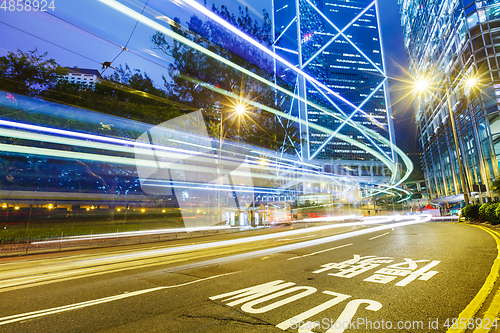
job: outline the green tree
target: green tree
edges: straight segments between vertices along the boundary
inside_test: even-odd
[[[36,95],[42,91],[53,87],[57,82],[59,76],[66,73],[66,69],[58,65],[54,59],[47,59],[48,52],[40,53],[36,48],[32,51],[24,52],[18,49],[16,53],[9,51],[7,55],[0,57],[0,90],[3,90],[30,96]]]
[[[84,108],[104,113],[148,123],[155,125],[184,114],[184,108],[171,102],[167,93],[161,89],[155,87],[152,80],[146,73],[142,73],[139,69],[131,70],[127,64],[124,69],[120,64],[112,75],[105,77],[91,86],[70,82],[66,80],[59,80],[52,89],[44,91],[42,96],[46,99]],[[125,133],[119,133],[126,137]]]
[[[176,40],[171,41],[159,31],[152,36],[153,47],[173,58],[168,70],[170,80],[164,78],[166,88],[171,99],[205,110],[208,125],[211,130],[210,134],[215,137],[220,134],[220,125],[218,129],[213,125],[220,122],[220,114],[223,113],[225,137],[242,140],[272,149],[280,148],[284,142],[290,146],[290,141],[285,140],[285,132],[274,115],[257,108],[248,109],[245,115],[237,117],[233,111],[238,102],[203,86],[208,85],[257,102],[261,104],[279,109],[275,102],[281,97],[271,88],[224,63],[220,62],[193,48]],[[203,21],[194,14],[187,23],[187,29],[181,26],[178,18],[171,25],[172,30],[178,34],[230,61],[270,81],[274,81],[273,62],[264,56],[262,52],[256,48],[243,43],[241,39],[230,32],[221,28],[219,24],[209,19]],[[248,9],[240,10],[237,18],[223,5],[220,10],[213,6],[212,11],[263,44],[269,46],[271,42],[271,25],[268,14],[264,11],[264,23],[261,25],[250,17]]]

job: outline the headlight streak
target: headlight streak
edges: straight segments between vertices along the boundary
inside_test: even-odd
[[[225,185],[214,183],[198,183],[188,182],[180,183],[161,180],[157,180],[159,184],[151,183],[151,179],[148,179],[147,186],[164,187],[168,187],[172,186],[171,184],[172,182],[175,188],[197,189],[210,190],[218,191],[231,192],[235,191],[239,193],[253,193],[257,191],[259,193],[275,195],[279,195],[284,191],[277,189],[256,186],[250,187],[246,187],[243,185],[234,184],[232,185]]]
[[[167,156],[162,154],[168,153],[170,157],[185,158],[182,154],[204,156],[211,159],[215,156],[211,154],[205,154],[189,150],[150,144],[137,143],[132,141],[76,132],[40,126],[1,120],[0,125],[2,125],[14,128],[18,128],[73,137],[79,137],[87,140],[80,141],[73,139],[66,139],[62,140],[62,138],[35,133],[22,131],[16,131],[5,129],[0,132],[0,136],[11,137],[36,141],[44,141],[59,144],[63,144],[98,149],[123,152],[134,154],[134,148],[129,146],[134,145],[139,146],[145,150],[140,150],[141,153],[147,153],[151,149],[155,149],[160,156]],[[275,162],[280,164],[280,167],[285,169],[302,170],[298,167],[288,164]],[[233,154],[241,156],[251,157],[258,160],[258,157],[235,152],[231,151],[227,151],[228,154]],[[281,158],[280,160],[285,160],[294,163],[308,166],[312,165],[289,159],[285,159]],[[256,168],[267,169],[255,161],[249,161],[249,163],[255,164]],[[118,145],[105,144],[88,141],[88,140],[101,141],[113,143]],[[263,154],[261,151],[250,150],[250,153]],[[224,159],[230,161],[233,160],[223,155]],[[185,144],[190,144],[176,140],[170,140]],[[172,155],[172,151],[181,155]],[[218,149],[213,148],[214,153],[218,151]],[[234,158],[234,162],[240,162],[240,161]]]
[[[350,219],[360,219],[361,217],[362,216],[351,215],[348,215],[344,216],[335,216],[327,217],[311,218],[307,218],[296,222],[323,222],[340,221],[344,221]]]
[[[156,165],[154,161],[148,160],[143,160],[124,157],[96,154],[76,152],[57,150],[52,149],[22,146],[6,144],[0,144],[0,151],[24,154],[29,154],[53,157],[65,159],[75,159],[92,161],[97,162],[117,164],[133,166],[139,165],[144,166],[155,167]],[[217,172],[217,168],[201,167],[192,165],[171,163],[167,166],[172,169],[176,169],[185,171],[200,172]],[[277,176],[270,174],[266,174],[252,173],[252,177],[256,178],[271,179],[285,179],[287,178]],[[242,171],[232,171],[232,175],[245,177],[249,175]],[[222,172],[228,173],[227,169]]]
[[[5,128],[0,132],[0,136],[17,138],[41,142],[47,142],[58,144],[133,154],[135,151],[133,147],[129,147],[134,143],[124,139],[119,139],[64,130],[40,126],[0,120],[0,124],[12,128],[26,129],[39,132],[37,133],[17,130],[13,130]],[[0,149],[4,146],[3,150],[20,153],[27,153],[65,158],[83,159],[104,162],[130,165],[134,165],[138,162],[143,165],[150,165],[151,161],[147,160],[138,160],[125,157],[75,152],[71,151],[13,145],[4,145],[0,144]],[[202,154],[196,151],[155,145],[139,144],[142,148],[134,148],[144,154],[148,153],[150,148],[154,148],[158,156],[165,157],[182,159],[196,155],[198,156],[198,161],[211,161],[215,155],[209,154]],[[248,161],[252,166],[252,170],[272,173],[271,167],[278,165],[284,170],[305,172],[301,168],[289,164],[277,162],[263,166],[259,162],[257,156],[252,156],[252,160]],[[321,176],[336,182],[339,184],[335,177],[323,175],[319,172],[310,170],[305,173],[314,178],[308,178],[307,180],[313,182],[318,181],[314,177]],[[277,176],[266,174],[264,175],[257,173],[253,176],[259,178],[287,179],[281,176]],[[233,159],[224,155],[222,160],[224,164],[233,163]],[[252,155],[241,154],[229,151],[228,154],[237,155],[248,157]],[[170,167],[176,169],[175,165],[167,163],[161,163],[165,167]],[[262,152],[251,150],[251,152],[262,154]],[[239,163],[239,160],[234,159],[234,163]],[[194,166],[193,171],[200,170]],[[58,134],[57,136],[42,133]],[[74,139],[75,137],[85,139],[85,140]]]
[[[410,219],[414,221],[397,223],[383,226],[370,228],[366,230],[362,230],[324,238],[306,242],[307,244],[302,247],[320,244],[334,240],[342,239],[367,233],[405,225],[427,222],[432,218],[430,215],[417,215],[411,216],[397,217],[393,216],[385,217],[385,216],[373,221],[359,222],[351,222],[320,226],[281,232],[273,234],[254,236],[238,239],[222,241],[212,243],[204,244],[189,245],[180,247],[145,251],[122,255],[105,257],[103,258],[80,261],[82,264],[98,262],[111,262],[117,260],[124,260],[145,258],[153,256],[164,255],[181,251],[184,252],[204,250],[211,248],[229,246],[239,244],[243,244],[256,241],[269,240],[277,238],[288,237],[305,233],[321,231],[336,228],[370,225],[384,223],[397,220],[397,218],[404,219]]]
[[[238,227],[222,226],[215,226],[211,227],[199,227],[183,228],[163,229],[159,229],[140,231],[125,232],[115,233],[111,233],[88,235],[70,236],[61,238],[57,240],[44,241],[32,242],[31,244],[35,245],[56,243],[65,242],[79,241],[86,240],[96,240],[110,238],[121,238],[139,236],[157,235],[175,233],[186,233],[202,231],[213,230],[222,230],[239,229]]]
[[[187,45],[198,51],[203,53],[269,86],[310,105],[310,101],[305,100],[291,92],[279,86],[240,66],[235,64],[213,52],[206,49],[186,38],[176,33],[162,25],[152,20],[122,4],[113,0],[100,0],[100,1],[122,13],[140,22],[177,40],[182,43]],[[351,143],[366,151],[376,157],[387,165],[393,174],[393,180],[395,173],[395,163],[386,159],[381,155],[372,149],[354,140],[357,143]],[[398,185],[408,178],[413,169],[412,162],[398,147],[394,146],[394,150],[399,154],[407,167],[406,173],[394,186]],[[382,142],[389,141],[383,137],[380,134],[376,133],[373,137]],[[348,137],[340,136],[336,136],[345,141]],[[336,93],[331,91],[338,98],[345,100]],[[312,78],[309,78],[323,87],[323,85]],[[291,63],[289,68],[297,69]],[[325,86],[326,91],[331,90]],[[350,105],[352,104],[348,101],[344,101]],[[284,117],[290,117],[286,113]],[[365,131],[370,134],[373,131]],[[303,75],[308,76],[305,72]],[[272,54],[273,58],[276,55]],[[315,124],[310,123],[310,126]],[[240,101],[242,98],[238,97]],[[320,131],[324,131],[324,128]]]
[[[73,146],[77,146],[96,149],[114,151],[133,154],[134,152],[134,148],[126,146],[108,144],[67,138],[63,139],[60,137],[28,132],[4,129],[0,132],[0,136],[6,137],[10,137],[29,140],[43,142],[48,142],[58,144]],[[187,158],[186,155],[190,156],[197,155],[201,157],[198,161],[208,161],[213,159],[215,155],[209,155],[179,148],[175,149],[178,153],[168,153],[168,157],[182,159]],[[257,161],[252,160],[247,162],[260,169],[265,170]],[[288,169],[301,170],[297,167],[295,167],[284,164],[281,168]],[[161,157],[167,156],[167,152],[161,151],[156,154]],[[145,154],[150,151],[142,148],[138,151],[143,154]],[[232,159],[224,156],[223,161],[232,161]],[[276,166],[277,165],[269,164],[268,167]],[[235,164],[240,161],[235,159],[234,159]],[[185,144],[189,143],[179,142]],[[177,140],[171,140],[178,142]]]
[[[423,223],[430,221],[432,217],[429,215],[420,215],[412,221],[406,222],[402,222],[356,231],[349,232],[342,234],[291,244],[285,245],[273,248],[235,255],[218,259],[214,259],[197,263],[189,264],[177,268],[167,269],[164,272],[172,272],[181,270],[192,269],[203,266],[205,266],[225,263],[272,254],[283,252],[292,251],[298,249],[336,241],[380,231],[400,227]]]

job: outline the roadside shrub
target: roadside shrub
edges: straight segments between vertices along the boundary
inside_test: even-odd
[[[498,208],[499,204],[500,203],[492,203],[488,205],[485,210],[486,220],[492,224],[497,224],[500,222],[496,214],[496,209]]]
[[[500,224],[500,204],[498,204],[496,209],[495,212],[496,218],[494,222],[491,222],[492,225],[495,225]]]
[[[487,220],[486,211],[486,208],[491,204],[489,203],[485,203],[481,205],[478,211],[478,215],[480,222],[488,221]]]
[[[481,204],[470,204],[463,208],[461,212],[462,216],[469,220],[474,221],[478,220],[479,218],[479,210],[481,206]],[[496,210],[495,213],[497,212]]]

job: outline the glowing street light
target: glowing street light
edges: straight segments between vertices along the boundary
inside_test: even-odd
[[[264,166],[265,166],[269,163],[267,159],[260,159],[259,161],[259,165]]]
[[[422,79],[418,79],[414,84],[414,87],[417,92],[423,92],[429,89],[430,85],[429,81],[425,79],[421,78]]]
[[[469,88],[474,88],[478,83],[478,82],[477,78],[468,78],[466,82],[466,86]]]
[[[243,114],[246,112],[246,109],[244,105],[242,104],[238,104],[235,108],[236,113],[241,116]]]

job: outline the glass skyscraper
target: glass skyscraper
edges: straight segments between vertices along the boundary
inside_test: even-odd
[[[415,80],[426,81],[431,85],[428,89],[415,95],[415,110],[421,150],[421,161],[430,196],[436,202],[448,203],[460,201],[464,192],[485,197],[494,196],[491,190],[492,181],[499,176],[497,157],[500,152],[500,124],[499,120],[500,86],[499,66],[500,48],[500,2],[495,0],[485,1],[458,0],[432,1],[403,0],[399,3],[405,42],[405,47],[410,60],[409,71]],[[452,117],[456,126],[458,153],[453,134]]]
[[[350,173],[357,176],[386,175],[383,166],[378,155],[395,163],[393,147],[394,138],[387,78],[385,72],[382,44],[378,18],[378,6],[376,1],[362,0],[273,0],[274,46],[275,53],[303,71],[304,76],[285,68],[276,68],[278,79],[283,80],[295,87],[295,92],[300,98],[288,101],[290,112],[295,113],[304,121],[299,129],[302,142],[301,157],[305,160],[311,160],[324,165],[326,170],[331,166],[338,171],[339,166],[355,166],[355,171]],[[329,129],[329,133],[318,130],[316,125]],[[373,138],[379,136],[386,138],[385,143]],[[361,143],[369,147],[370,152],[356,144]]]

